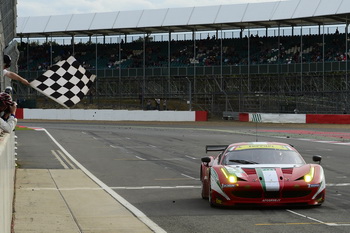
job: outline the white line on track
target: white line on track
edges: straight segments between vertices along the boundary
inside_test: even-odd
[[[57,150],[57,152],[66,162],[66,163],[72,167],[72,169],[77,169],[75,165],[69,161],[69,160],[64,153],[63,153],[59,150]]]
[[[51,152],[56,158],[64,168],[65,169],[69,169],[69,168],[66,164],[65,162],[64,164],[64,162],[55,151],[56,150],[51,150]]]
[[[336,186],[337,187],[341,187],[350,186],[350,183],[340,183],[336,184],[326,184],[327,188],[329,185],[331,187]]]
[[[197,158],[189,156],[190,155],[186,155],[184,156],[190,159],[194,159],[193,160],[197,159]]]
[[[156,233],[163,233],[167,232],[165,231],[154,222],[150,219],[142,212],[117,193],[104,183],[95,176],[81,164],[60,145],[57,141],[46,129],[42,128],[40,129],[35,129],[39,131],[44,131],[51,139],[72,162],[76,164],[76,166],[80,168],[87,176],[95,182],[103,189],[108,193],[121,204],[131,212],[141,221],[145,224]]]
[[[288,209],[286,209],[286,211],[293,214],[301,217],[306,218],[312,221],[322,224],[329,226],[350,226],[350,224],[332,223],[327,223],[317,219],[304,215]]]
[[[197,178],[195,178],[185,174],[181,174],[181,175],[194,180],[200,180]]]

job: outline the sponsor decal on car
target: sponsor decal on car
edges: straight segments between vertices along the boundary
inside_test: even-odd
[[[222,184],[222,188],[233,188],[237,186],[239,185],[231,184]]]
[[[241,145],[234,147],[230,148],[230,150],[239,150],[256,149],[267,149],[284,150],[289,150],[291,149],[286,146],[282,145],[278,145],[260,144],[255,144],[251,145]]]
[[[262,202],[279,202],[282,200],[280,199],[263,199]]]
[[[320,187],[320,184],[308,184],[308,188],[316,188]]]
[[[222,195],[222,196],[228,200],[230,200],[230,198],[226,195],[222,189],[222,187],[220,183],[218,174],[217,173],[214,168],[211,168],[211,189]]]

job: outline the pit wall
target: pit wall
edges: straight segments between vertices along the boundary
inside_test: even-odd
[[[149,111],[137,110],[108,110],[86,109],[26,109],[19,108],[16,113],[17,119],[59,120],[88,120],[111,121],[167,121],[171,122],[176,121],[208,121],[208,113],[205,111],[163,111],[153,110]],[[319,124],[350,124],[350,114],[286,114],[264,113],[234,113],[239,117],[229,118],[232,120],[238,120],[242,122],[280,123],[296,123]]]
[[[9,233],[11,232],[11,227],[13,207],[14,184],[15,168],[15,137],[14,133],[8,134],[3,132],[0,136],[0,197],[1,195],[0,202],[0,232]]]
[[[258,113],[239,113],[239,121],[246,122],[250,122],[273,123],[297,123],[318,124],[350,124],[350,114],[293,114],[280,114]]]
[[[63,120],[87,120],[110,121],[208,121],[208,115],[206,111],[163,111],[153,110],[149,111],[137,110],[111,110],[77,109],[28,109],[17,109],[16,116],[19,119]]]

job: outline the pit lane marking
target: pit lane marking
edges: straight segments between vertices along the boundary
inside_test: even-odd
[[[69,167],[67,165],[59,156],[55,151],[56,150],[51,150],[51,152],[56,158],[64,168],[65,169],[69,169]]]
[[[38,128],[37,131],[44,131],[49,137],[60,149],[77,167],[81,170],[92,180],[109,194],[117,201],[128,210],[136,217],[142,222],[150,228],[153,232],[158,233],[166,233],[166,231],[159,226],[138,209],[117,193],[104,183],[95,176],[87,169],[80,163],[60,144],[58,142],[45,128]]]

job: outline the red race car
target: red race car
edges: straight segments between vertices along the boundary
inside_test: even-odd
[[[326,183],[323,168],[318,164],[307,164],[297,150],[292,145],[275,142],[245,142],[243,143],[235,143],[228,146],[219,145],[206,147],[206,152],[211,151],[221,151],[220,155],[206,157],[202,158],[200,177],[202,185],[202,197],[209,200],[210,206],[238,206],[244,204],[262,205],[266,206],[287,205],[321,205],[325,199],[325,191]],[[313,156],[313,162],[321,162],[321,156]]]

